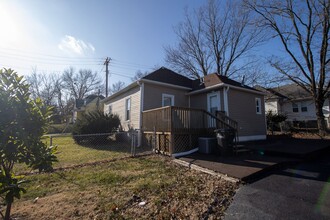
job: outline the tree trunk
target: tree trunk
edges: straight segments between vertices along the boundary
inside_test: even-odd
[[[11,208],[12,203],[8,203],[6,207],[6,210],[4,220],[10,220]]]
[[[324,102],[317,100],[315,100],[316,114],[317,118],[317,122],[319,133],[322,137],[323,136],[326,134],[326,127],[327,129],[325,119],[323,112],[323,104]]]

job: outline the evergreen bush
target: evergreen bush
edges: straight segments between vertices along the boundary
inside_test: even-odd
[[[72,132],[75,142],[79,144],[94,144],[92,145],[103,144],[109,141],[109,133],[113,133],[119,129],[121,123],[118,115],[110,114],[105,114],[99,111],[94,111],[96,112],[91,112],[83,115],[82,118],[77,120],[73,127],[73,132]]]

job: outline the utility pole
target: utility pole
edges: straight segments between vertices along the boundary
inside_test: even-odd
[[[108,97],[108,77],[109,73],[108,66],[110,62],[111,58],[107,57],[104,63],[104,64],[106,67],[106,97]]]

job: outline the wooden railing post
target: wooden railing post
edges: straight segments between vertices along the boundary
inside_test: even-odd
[[[172,155],[174,151],[174,128],[173,123],[174,119],[174,115],[173,113],[174,109],[171,105],[169,108],[170,114],[170,138],[169,151],[170,155]]]

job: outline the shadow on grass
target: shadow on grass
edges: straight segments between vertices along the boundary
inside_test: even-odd
[[[151,151],[151,147],[139,146],[137,146],[137,138],[135,137],[136,138],[134,142],[132,142],[132,137],[131,137],[126,134],[114,134],[116,135],[88,136],[74,136],[75,143],[82,147],[98,150],[109,151],[124,153],[131,153],[135,150],[135,153],[143,153],[149,151]]]

